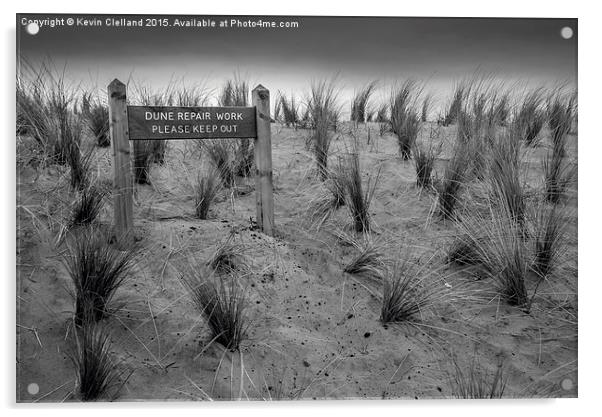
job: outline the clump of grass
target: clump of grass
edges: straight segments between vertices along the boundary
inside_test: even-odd
[[[235,182],[235,170],[234,163],[231,156],[231,148],[228,142],[221,140],[210,140],[212,141],[203,140],[198,142],[200,147],[207,153],[210,161],[219,173],[222,183],[225,188],[230,188],[234,186]]]
[[[356,92],[353,98],[351,109],[351,121],[358,123],[363,123],[367,121],[367,109],[369,102],[370,98],[375,90],[377,83],[376,81],[372,81],[366,85]]]
[[[428,114],[430,110],[432,103],[433,96],[429,93],[424,98],[422,102],[421,113],[421,122],[425,123],[428,119]]]
[[[244,244],[234,242],[234,233],[231,233],[226,240],[219,244],[215,251],[207,261],[205,264],[219,274],[226,274],[234,272],[246,267],[247,265],[244,255]]]
[[[547,109],[547,118],[552,136],[553,149],[560,157],[564,157],[565,153],[565,145],[567,140],[567,136],[571,129],[576,111],[576,96],[572,95],[568,97],[562,95],[561,91],[557,90],[548,100]]]
[[[463,235],[456,238],[450,246],[447,255],[447,263],[454,263],[460,266],[473,266],[483,264],[479,254],[479,249],[477,245],[482,245],[487,242],[482,241],[478,241],[469,235]]]
[[[45,92],[44,90],[45,86],[42,74],[33,73],[31,77],[20,76],[17,78],[16,89],[16,97],[17,119],[20,128],[20,132],[30,134],[41,147],[46,148],[46,142],[49,138],[51,128],[49,115],[47,107]]]
[[[235,75],[233,79],[230,79],[225,82],[221,90],[218,98],[218,102],[220,106],[228,107],[233,106],[241,106],[245,107],[248,106],[249,100],[249,91],[250,91],[248,82],[240,77],[239,75]]]
[[[503,362],[498,365],[496,371],[492,374],[488,373],[480,364],[475,351],[475,354],[468,368],[458,363],[457,358],[453,357],[454,373],[451,382],[454,397],[462,399],[499,399],[503,397],[507,381],[503,373]]]
[[[454,213],[458,202],[462,186],[466,180],[466,174],[468,162],[467,155],[466,146],[456,141],[452,155],[446,166],[443,177],[436,187],[437,193],[439,214],[445,219],[450,219],[454,217]]]
[[[492,239],[492,245],[496,248],[490,252],[494,257],[489,259],[488,271],[493,271],[493,266],[497,267],[496,273],[493,277],[498,285],[502,295],[510,305],[519,306],[527,306],[529,301],[527,289],[525,284],[528,273],[528,266],[527,251],[517,229],[512,228],[504,235],[498,236],[498,239]],[[508,227],[508,223],[502,220],[503,226]],[[498,225],[497,229],[498,233],[500,228]]]
[[[352,152],[346,156],[340,164],[339,169],[340,175],[338,179],[340,186],[344,192],[347,206],[351,216],[354,230],[359,233],[365,233],[371,231],[371,225],[369,209],[380,177],[380,168],[375,176],[370,176],[365,185],[362,182],[359,156],[357,152]]]
[[[98,400],[104,398],[112,400],[117,396],[120,390],[126,383],[129,376],[123,378],[127,370],[120,371],[116,365],[111,359],[111,348],[110,333],[106,327],[98,324],[88,323],[75,332],[76,344],[74,351],[69,357],[74,365],[76,374],[76,390],[78,399],[85,402]]]
[[[553,149],[546,156],[543,161],[543,166],[545,185],[545,194],[547,201],[555,204],[559,202],[576,174],[576,166],[571,166],[565,159],[565,151],[568,134],[571,128],[576,110],[575,96],[564,97],[560,90],[556,90],[548,99],[547,110],[548,123],[552,134]]]
[[[183,93],[187,88],[182,87],[179,91],[175,82],[171,82],[163,89],[153,90],[143,85],[134,83],[133,88],[134,92],[133,97],[133,101],[141,105],[148,106],[163,106],[186,105],[193,104],[198,101],[200,105],[205,99],[204,92],[194,87],[190,88],[188,93]],[[165,163],[168,146],[166,140],[136,140],[134,143],[134,172],[136,182],[140,184],[150,184],[149,172],[152,162],[162,165]],[[175,101],[177,99],[183,101],[180,103]]]
[[[388,123],[389,121],[388,117],[387,116],[388,111],[388,107],[387,103],[382,103],[378,108],[376,115],[375,122],[380,123]]]
[[[312,83],[310,97],[308,103],[308,110],[311,118],[312,132],[309,139],[309,143],[315,159],[318,173],[321,180],[324,181],[328,178],[328,160],[332,138],[332,134],[331,129],[336,129],[339,110],[336,103],[338,96],[338,92],[335,83],[335,79],[330,80],[324,80]]]
[[[109,112],[108,107],[99,101],[92,105],[88,104],[86,112],[82,111],[82,113],[87,120],[88,127],[94,136],[99,147],[106,147],[110,146],[109,127]]]
[[[289,99],[285,94],[279,93],[279,98],[277,102],[280,106],[286,127],[293,127],[296,129],[299,122],[300,122],[299,115],[299,105],[296,100],[295,96],[292,93]]]
[[[545,113],[542,106],[544,100],[543,91],[540,87],[527,93],[519,107],[514,122],[515,128],[520,136],[524,141],[527,146],[532,146],[536,145],[536,140],[545,121]]]
[[[536,211],[534,218],[534,259],[532,265],[532,270],[542,279],[548,277],[554,270],[558,264],[562,248],[565,226],[559,209],[554,205],[550,210],[540,206]]]
[[[423,188],[427,188],[431,186],[432,182],[432,173],[434,166],[436,155],[431,146],[426,146],[417,143],[414,147],[414,156],[416,175],[416,186]]]
[[[21,128],[33,137],[38,147],[42,159],[61,165],[67,164],[72,147],[79,144],[80,137],[74,129],[78,127],[79,123],[74,116],[73,107],[75,100],[75,91],[65,83],[64,72],[60,73],[43,63],[37,69],[25,62],[22,70],[17,79],[17,110],[18,118],[21,122]]]
[[[109,239],[99,228],[89,227],[76,236],[68,246],[66,253],[63,257],[63,262],[70,276],[73,286],[73,296],[75,300],[75,324],[80,325],[87,322],[98,322],[108,314],[108,307],[118,289],[123,285],[135,264],[136,250],[120,251],[116,250],[108,243]]]
[[[432,174],[434,167],[435,161],[442,149],[442,141],[438,146],[434,145],[434,139],[439,137],[439,133],[432,128],[431,128],[429,140],[427,144],[423,144],[416,142],[414,146],[414,161],[416,173],[416,186],[423,188],[428,188],[432,186]]]
[[[420,116],[417,109],[417,104],[421,91],[415,81],[411,80],[407,80],[399,87],[393,88],[391,92],[390,111],[391,111],[390,126],[393,133],[397,136],[399,153],[405,161],[411,157],[411,151],[419,132],[420,124]]]
[[[153,141],[149,140],[135,140],[133,143],[133,153],[134,155],[133,159],[134,179],[137,184],[150,184],[150,171],[154,156],[153,145]]]
[[[93,223],[98,216],[103,206],[105,193],[91,184],[90,186],[86,187],[81,190],[77,199],[74,204],[71,212],[70,225],[71,227],[89,224]]]
[[[168,140],[150,140],[150,146],[152,158],[152,162],[156,163],[160,165],[164,165],[166,159],[166,155],[168,147]]]
[[[198,174],[194,188],[194,195],[195,213],[196,217],[203,220],[207,219],[210,207],[221,189],[221,180],[219,171],[216,169],[211,169],[204,175]]]
[[[505,91],[501,95],[495,94],[493,98],[490,102],[490,106],[487,115],[488,126],[506,126],[507,124],[510,113],[510,97],[509,92]]]
[[[496,119],[495,110],[498,93],[496,86],[490,83],[488,77],[475,75],[472,79],[464,81],[463,106],[458,112],[455,118],[457,125],[457,141],[461,143],[467,153],[467,159],[470,163],[470,174],[481,180],[485,179],[489,157],[488,153],[496,133]]]
[[[461,82],[455,85],[453,94],[451,99],[445,110],[443,118],[443,125],[448,126],[454,123],[459,119],[460,113],[464,108],[464,104],[465,100],[469,93],[470,89],[468,85],[467,86],[465,82]]]
[[[311,123],[311,119],[309,106],[306,105],[304,111],[303,111],[301,119],[299,123],[300,128],[304,129],[308,129],[310,127]]]
[[[383,122],[379,123],[379,136],[382,137],[387,133],[390,131],[390,123],[388,122]]]
[[[239,75],[235,75],[233,79],[227,80],[223,86],[219,95],[218,100],[219,105],[225,107],[236,106],[249,107],[249,93],[250,91],[248,82],[240,77]],[[244,177],[250,174],[252,167],[254,155],[250,140],[244,139],[237,139],[234,151],[234,159],[231,163],[231,167],[233,174]],[[216,151],[222,152],[222,158],[224,148]],[[226,168],[222,166],[221,170]]]
[[[327,221],[329,217],[341,207],[345,205],[345,191],[343,183],[341,181],[340,173],[335,171],[330,173],[330,178],[326,181],[322,183],[325,189],[324,192],[319,193],[317,197],[313,199],[309,202],[309,207],[308,211],[312,224],[315,224],[318,229]]]
[[[496,200],[494,195],[488,202],[488,217],[482,214],[477,210],[468,210],[456,219],[465,243],[466,242],[473,253],[471,257],[479,261],[480,269],[484,277],[490,277],[496,286],[500,295],[505,299],[508,304],[516,306],[528,306],[529,299],[526,285],[526,281],[531,265],[523,226],[517,223],[513,214],[505,203]]]
[[[234,166],[234,173],[239,176],[243,177],[247,177],[250,175],[254,161],[254,150],[251,144],[251,140],[244,138],[237,140],[237,146],[235,150],[234,155],[235,155],[233,164]]]
[[[383,260],[384,256],[382,243],[376,241],[366,234],[364,234],[361,240],[355,239],[351,237],[345,239],[353,245],[357,252],[356,256],[345,267],[343,272],[355,275],[360,275],[377,280],[381,279],[386,268],[385,262]]]
[[[521,180],[519,151],[520,147],[520,139],[511,132],[509,135],[501,136],[496,142],[491,151],[490,179],[491,185],[491,189],[497,201],[506,206],[506,212],[510,214],[512,219],[522,228],[524,224],[526,207],[524,187]]]
[[[74,141],[70,147],[67,157],[67,161],[70,167],[70,184],[72,188],[82,190],[89,186],[93,155],[93,148],[83,154],[80,150],[80,146]],[[73,133],[77,135],[81,133]]]
[[[78,113],[85,117],[90,111],[92,103],[92,92],[88,91],[83,91],[81,95],[81,100],[77,100],[74,106],[77,114]]]
[[[570,165],[562,156],[560,152],[556,152],[553,150],[547,154],[542,163],[544,175],[545,196],[546,200],[554,204],[559,203],[565,194],[568,187],[573,183],[577,170],[576,165]]]
[[[245,338],[245,334],[249,324],[244,312],[247,306],[246,293],[234,277],[213,279],[202,275],[202,273],[192,273],[181,277],[197,309],[206,319],[212,334],[212,338],[226,348],[232,351],[238,350],[241,343]]]
[[[78,118],[75,117],[67,107],[65,102],[56,103],[50,107],[55,112],[52,117],[53,122],[50,134],[50,141],[53,145],[51,159],[56,163],[61,165],[68,164],[72,169],[76,175],[80,173],[77,169],[79,160],[75,158],[79,157],[79,149],[81,145],[82,131],[82,125]],[[74,189],[77,185],[72,182]],[[72,173],[72,179],[74,178]]]
[[[282,109],[281,94],[279,90],[277,98],[275,102],[273,116],[274,121],[277,122],[281,123],[283,122],[283,118],[281,115]]]
[[[423,312],[447,294],[444,289],[439,287],[432,279],[436,271],[428,270],[429,262],[421,266],[416,262],[411,261],[408,253],[402,260],[397,262],[387,272],[383,279],[383,293],[380,320],[383,324],[413,321]]]
[[[178,106],[185,107],[198,107],[207,105],[208,99],[209,101],[210,92],[203,84],[187,85],[182,81],[180,84],[172,89],[174,103]]]
[[[457,117],[459,134],[461,134],[461,139],[473,146],[477,146],[483,143],[484,137],[487,129],[495,127],[491,123],[490,117],[493,117],[488,114],[489,109],[495,105],[497,94],[496,87],[488,83],[488,78],[475,76],[471,81],[467,81],[469,87],[466,90],[464,99],[465,105],[459,112]]]

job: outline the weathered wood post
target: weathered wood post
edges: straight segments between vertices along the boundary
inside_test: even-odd
[[[116,78],[108,85],[109,113],[109,127],[111,140],[113,148],[114,180],[113,188],[114,200],[114,233],[120,245],[125,248],[133,243],[134,239],[133,230],[133,185],[130,166],[130,148],[127,125],[126,94],[126,86]]]
[[[256,170],[255,177],[256,186],[255,187],[257,216],[257,223],[260,229],[267,235],[273,236],[274,230],[273,184],[272,179],[271,125],[270,106],[270,97],[269,90],[264,87],[260,84],[252,92],[252,103],[256,110],[256,122],[257,136],[255,140],[254,151],[254,157]]]

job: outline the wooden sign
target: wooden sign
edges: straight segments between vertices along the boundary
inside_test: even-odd
[[[274,231],[274,213],[272,169],[270,99],[269,90],[259,84],[252,92],[252,107],[173,107],[151,106],[126,106],[127,100],[126,85],[116,79],[108,85],[110,137],[113,145],[115,234],[122,247],[126,248],[134,243],[133,186],[131,173],[130,150],[129,140],[235,138],[254,138],[255,187],[256,201],[257,225],[265,233],[273,237]]]
[[[164,139],[208,139],[231,138],[257,138],[256,116],[255,107],[174,107],[152,106],[127,106],[129,139],[133,140]]]

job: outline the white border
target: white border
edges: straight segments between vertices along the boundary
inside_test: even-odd
[[[601,374],[599,353],[600,341],[600,301],[602,277],[596,262],[600,257],[600,214],[601,176],[599,171],[602,137],[600,133],[601,93],[600,27],[602,23],[593,1],[587,6],[574,1],[537,1],[513,0],[494,3],[479,1],[416,1],[394,5],[392,1],[369,0],[356,5],[339,2],[328,4],[322,0],[300,0],[296,2],[248,0],[214,2],[181,0],[173,2],[106,0],[95,2],[65,1],[58,3],[31,0],[2,6],[3,33],[2,78],[3,85],[1,122],[5,135],[2,141],[2,183],[4,199],[2,207],[5,228],[2,255],[3,309],[1,355],[4,365],[1,380],[1,405],[11,414],[16,411],[25,415],[82,415],[93,417],[115,412],[140,412],[147,416],[163,416],[175,407],[179,415],[235,414],[248,416],[287,415],[293,416],[322,415],[337,413],[352,416],[379,413],[399,413],[451,415],[506,416],[521,412],[547,415],[576,416],[596,408]],[[578,18],[579,60],[579,284],[579,400],[514,400],[497,402],[433,401],[335,401],[265,404],[255,403],[174,404],[156,403],[125,403],[81,406],[76,404],[42,405],[15,405],[15,147],[14,143],[15,17],[16,12],[95,13],[301,15],[360,16],[456,16],[479,17],[539,17]]]

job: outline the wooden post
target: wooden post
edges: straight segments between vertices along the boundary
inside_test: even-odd
[[[120,246],[126,248],[134,243],[133,226],[133,185],[130,166],[130,147],[127,129],[126,86],[116,78],[108,85],[109,113],[109,123],[110,135],[113,148],[114,180],[113,188],[114,200],[114,232]]]
[[[271,125],[270,108],[270,97],[269,90],[259,84],[252,92],[252,103],[256,110],[256,120],[257,136],[255,140],[254,153],[255,164],[256,170],[255,174],[256,182],[255,193],[256,195],[257,223],[260,229],[267,235],[273,236],[274,230],[273,184],[272,179]]]

